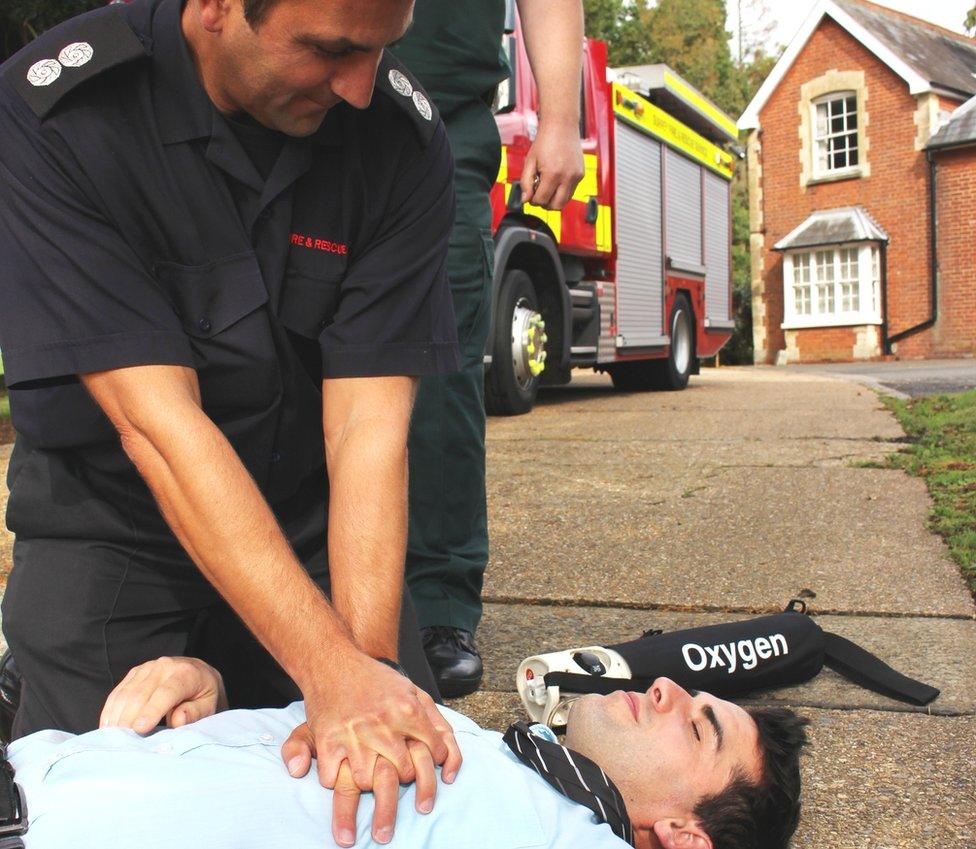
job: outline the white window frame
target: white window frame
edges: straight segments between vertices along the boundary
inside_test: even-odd
[[[811,172],[814,180],[860,175],[863,154],[861,138],[862,138],[861,118],[859,106],[859,94],[855,91],[838,91],[816,98],[810,102],[811,140]],[[853,114],[857,123],[855,134],[858,164],[833,169],[830,165],[829,143],[830,137],[849,134],[845,132],[836,134],[831,133],[828,120],[827,134],[823,136],[819,135],[817,113],[820,106],[837,101],[844,101],[854,98],[855,106]],[[821,142],[827,144],[826,167],[822,167],[820,163]]]
[[[783,265],[784,318],[781,329],[796,329],[835,326],[856,326],[882,323],[880,303],[881,245],[877,242],[858,242],[804,248],[785,252]],[[858,310],[843,310],[844,304],[841,251],[856,250],[858,267],[857,284]],[[803,284],[809,288],[809,298],[803,300],[810,312],[798,313],[794,290],[794,269],[804,265],[807,260],[796,260],[801,255],[809,258],[810,280]],[[832,274],[823,275],[826,279],[821,281],[818,269],[818,255],[831,255]],[[817,288],[824,285],[832,286],[832,297],[821,297]],[[829,312],[822,311],[821,307],[832,300],[833,310]]]

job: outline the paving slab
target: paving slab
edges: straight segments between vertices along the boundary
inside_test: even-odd
[[[606,438],[625,438],[636,434],[644,438],[676,440],[712,437],[726,439],[745,436],[803,438],[808,436],[855,438],[898,438],[904,434],[872,390],[830,378],[742,368],[706,370],[694,377],[686,392],[619,393],[613,390],[608,377],[576,371],[571,385],[543,390],[531,417],[495,418],[490,420],[488,440],[536,438],[541,435],[599,434]],[[745,427],[729,428],[728,416],[741,417]]]
[[[948,714],[976,713],[976,628],[975,620],[894,617],[818,616],[815,621],[825,630],[853,640],[905,674],[925,681],[941,690],[939,698],[926,708],[915,707],[874,693],[852,683],[826,667],[816,678],[804,685],[757,694],[753,700],[841,708],[853,707]],[[721,613],[622,610],[610,608],[487,604],[477,638],[485,663],[483,690],[512,691],[519,662],[530,655],[588,645],[610,645],[638,638],[644,631],[654,628],[670,631],[734,621],[748,617]]]
[[[501,446],[492,445],[489,466],[494,485],[503,486],[512,476],[529,469],[542,473],[547,485],[569,475],[592,471],[599,479],[606,478],[621,483],[650,478],[665,482],[684,469],[689,474],[698,474],[702,468],[727,467],[746,468],[757,466],[845,466],[883,463],[888,455],[903,449],[901,444],[886,440],[809,438],[805,439],[760,439],[756,438],[667,441],[634,439],[621,439],[610,442],[600,438],[552,438],[537,435],[531,442],[508,440]]]
[[[976,738],[976,716],[950,717],[863,710],[847,711],[798,708],[811,719],[810,733],[811,745],[802,759],[803,812],[793,849],[916,849],[920,846],[950,846],[956,849],[976,848],[976,772],[973,768],[973,742]],[[450,704],[486,726],[501,731],[521,715],[519,699],[512,693],[483,692]]]
[[[489,471],[489,513],[492,547],[484,594],[492,601],[534,600],[695,609],[775,610],[802,591],[814,592],[819,610],[907,614],[973,616],[973,600],[943,542],[924,528],[930,504],[923,481],[894,470],[854,468],[788,468],[716,469],[690,486],[687,475],[679,479],[683,491],[677,498],[655,496],[640,488],[597,492],[574,483],[574,464],[567,460],[564,480],[553,479],[547,487],[535,486],[531,467],[502,479]]]

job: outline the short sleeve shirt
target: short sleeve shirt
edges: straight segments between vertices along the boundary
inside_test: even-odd
[[[19,535],[113,538],[134,521],[151,543],[176,544],[109,424],[76,378],[81,373],[151,364],[190,366],[198,373],[204,410],[224,433],[276,512],[291,504],[311,475],[322,477],[321,382],[323,378],[440,373],[458,368],[456,333],[444,262],[454,207],[451,152],[436,111],[406,71],[385,55],[369,108],[333,107],[315,135],[286,140],[269,173],[263,177],[200,85],[180,28],[180,0],[137,0],[130,6],[111,6],[73,19],[43,35],[0,68],[0,337],[18,442],[11,468],[8,526]],[[46,483],[60,477],[79,502],[102,502],[98,509],[65,511]],[[124,521],[107,518],[120,499],[128,499]]]

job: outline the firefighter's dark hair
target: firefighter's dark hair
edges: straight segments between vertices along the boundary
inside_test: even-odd
[[[758,784],[741,775],[735,775],[724,790],[697,803],[693,812],[701,827],[712,840],[713,849],[786,849],[799,821],[800,811],[800,781],[799,754],[807,740],[805,728],[809,720],[786,708],[755,708],[747,710],[758,727],[760,750],[763,764],[762,775]]]

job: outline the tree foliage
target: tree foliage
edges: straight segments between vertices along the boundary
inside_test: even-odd
[[[976,6],[968,11],[964,24],[965,30],[971,35],[976,35]]]
[[[105,0],[0,0],[0,61],[4,60],[45,30],[58,23],[79,13],[93,9],[104,4]]]

